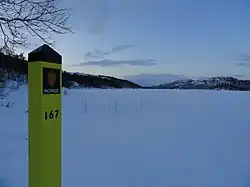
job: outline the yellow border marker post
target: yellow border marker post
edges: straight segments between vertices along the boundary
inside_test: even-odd
[[[42,45],[42,46],[28,54],[28,106],[29,142],[29,187],[61,187],[61,107],[62,69],[61,71],[62,63],[62,56],[47,45]]]

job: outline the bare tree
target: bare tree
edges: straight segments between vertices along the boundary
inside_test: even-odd
[[[53,45],[55,43],[52,39],[52,34],[64,34],[70,32],[72,32],[71,28],[67,26],[67,22],[70,16],[69,9],[59,7],[60,0],[0,0],[0,32],[3,36],[2,47],[5,51],[12,51],[14,48],[22,46],[26,47],[30,44],[29,41],[29,36],[35,36],[39,38],[44,42],[49,45]]]

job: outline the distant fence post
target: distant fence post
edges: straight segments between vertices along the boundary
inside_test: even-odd
[[[88,104],[86,100],[84,101],[82,98],[82,102],[81,109],[82,107],[82,112],[87,113],[88,111]]]
[[[82,98],[81,107],[82,112],[83,112],[84,104],[84,102]]]
[[[111,103],[109,102],[111,102],[109,98],[108,108],[110,112],[111,108]]]
[[[86,100],[85,103],[85,108],[84,106],[85,110],[85,113],[89,112],[88,111],[88,104]]]
[[[117,113],[117,100],[115,100],[115,113]]]

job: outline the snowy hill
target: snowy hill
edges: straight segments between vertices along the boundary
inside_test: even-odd
[[[75,83],[79,84],[79,87],[84,88],[141,88],[141,86],[130,81],[116,78],[115,77],[100,75],[90,75],[88,74],[75,72],[75,73],[63,71],[63,84],[65,87],[69,87],[74,86]]]
[[[175,187],[191,186],[196,187],[246,187],[250,185],[249,179],[250,153],[249,144],[250,120],[249,116],[250,100],[248,92],[219,92],[204,90],[195,91],[187,90],[179,90],[105,89],[81,89],[76,90],[72,89],[68,94],[63,96],[63,141],[63,158],[62,162],[63,166],[62,186],[67,187],[79,186],[98,187],[102,186],[115,187],[164,187],[168,186]],[[16,91],[9,93],[8,99],[15,101],[11,108],[0,107],[0,187],[28,187],[27,168],[28,143],[25,138],[28,132],[27,117],[27,86],[23,85]]]
[[[129,76],[125,76],[124,78],[136,83],[142,86],[149,86],[158,85],[164,83],[166,83],[178,80],[186,80],[189,78],[187,77],[182,75],[168,74],[148,74],[144,73],[146,74],[133,75]]]
[[[194,80],[192,79],[184,80],[180,80],[174,81],[170,83],[167,83],[156,86],[150,87],[148,88],[165,89],[208,89],[227,90],[239,90],[246,91],[250,90],[250,80],[240,80],[236,78],[232,77],[210,77],[212,78],[207,78]]]

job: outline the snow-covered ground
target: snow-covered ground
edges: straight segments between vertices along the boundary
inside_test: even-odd
[[[250,187],[250,96],[250,92],[202,91],[132,90],[113,90],[87,89],[85,90],[70,90],[63,100],[63,187],[101,187],[224,187]],[[9,108],[0,107],[0,187],[27,187],[27,141],[25,137],[27,133],[27,86],[21,86],[19,90],[10,93],[8,97],[16,102]]]

